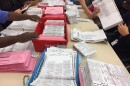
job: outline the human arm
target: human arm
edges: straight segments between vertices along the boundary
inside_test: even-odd
[[[17,21],[24,20],[28,19],[33,21],[40,22],[41,20],[39,16],[35,15],[31,15],[21,14],[13,12],[9,12],[8,15],[8,21]]]
[[[85,3],[85,0],[78,0],[80,3],[83,9],[88,17],[88,18],[92,18],[92,13],[89,9]]]
[[[0,48],[2,48],[13,44],[19,42],[24,43],[22,42],[26,42],[30,40],[34,39],[38,37],[36,33],[35,35],[34,31],[33,33],[31,32],[27,32],[20,35],[14,36],[12,36],[0,37]]]
[[[41,20],[41,18],[39,16],[35,15],[31,15],[21,14],[13,12],[1,11],[0,9],[0,23],[4,24],[6,21],[17,21],[29,19],[33,21],[40,22]]]
[[[121,24],[119,24],[118,27],[118,32],[122,35],[119,40],[120,43],[123,44],[125,45],[123,46],[130,46],[130,36],[128,27],[127,27],[125,23],[125,25]]]
[[[43,0],[35,0],[31,1],[26,1],[25,4],[26,5],[34,6],[38,3],[42,1]]]
[[[83,9],[88,17],[89,18],[91,19],[97,16],[97,15],[100,11],[101,10],[97,7],[94,8],[94,12],[91,12],[87,6],[85,2],[85,0],[78,0],[80,3]]]

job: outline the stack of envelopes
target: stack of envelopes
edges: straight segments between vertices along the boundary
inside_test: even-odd
[[[36,63],[36,59],[31,57],[30,51],[29,50],[25,50],[25,51],[10,52],[4,52],[0,53],[0,72],[29,72],[33,71],[34,68]]]

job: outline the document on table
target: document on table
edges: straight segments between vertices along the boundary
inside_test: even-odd
[[[65,30],[64,25],[45,25],[43,32],[43,35],[50,36],[60,36],[64,37],[65,34],[64,31]]]
[[[26,51],[22,51],[10,52],[1,52],[0,55],[0,72],[29,72],[33,71],[34,68],[36,63],[36,59],[31,57],[30,52],[29,50],[24,50]]]
[[[45,14],[51,14],[55,15],[60,14],[64,14],[64,12],[63,7],[46,7],[45,12]]]
[[[47,20],[45,23],[45,25],[60,25],[58,26],[62,25],[66,25],[65,24],[64,20]]]
[[[65,6],[65,4],[64,0],[42,0],[42,3],[46,5],[47,4],[49,6]]]
[[[30,84],[33,86],[76,86],[76,84],[75,80],[70,80],[56,79],[37,79],[37,81],[35,81],[32,83]]]
[[[8,28],[3,30],[0,32],[0,33],[5,36],[13,36],[22,34],[28,31],[18,30],[12,30]]]
[[[27,14],[30,15],[42,15],[42,10],[44,9],[39,8],[31,7],[27,10]]]
[[[45,65],[44,63],[43,67],[43,71],[41,71],[40,76],[46,78],[56,78],[65,79],[63,78],[68,79],[75,79],[75,64],[74,66],[76,58],[75,53],[71,52],[73,51],[68,52],[64,52],[64,50],[60,49],[55,49],[58,51],[56,51],[53,49],[51,49],[55,51],[51,52],[50,51],[49,53],[50,49],[46,55]]]
[[[97,52],[91,47],[91,46],[84,42],[79,42],[75,44],[74,43],[74,47],[78,50],[80,50],[78,51],[82,53],[84,57],[89,57],[95,53]]]
[[[30,20],[25,20],[21,21],[12,21],[14,22],[7,27],[8,28],[12,30],[17,30],[30,31],[34,31],[36,26],[38,23],[39,22],[35,22]]]
[[[2,48],[0,48],[0,52],[9,52],[20,51],[29,50],[32,56],[32,57],[36,57],[41,53],[35,52],[33,44],[31,41],[27,41],[29,42],[21,43],[16,43],[12,45]]]
[[[72,67],[72,57],[67,57],[63,56],[65,57],[61,56],[63,57],[59,56],[50,56],[46,58],[46,61],[43,67],[44,72],[43,70],[42,75],[42,76],[48,79],[52,78],[56,79],[54,78],[63,79],[61,78],[70,79],[74,79],[75,77],[72,70],[73,70]]]
[[[92,42],[93,43],[98,42],[105,41],[107,38],[103,30],[101,29],[102,30],[92,31],[87,31],[83,32],[79,30],[76,28],[74,28],[71,32],[71,40],[78,41]]]
[[[111,29],[111,28],[116,26],[120,23],[124,21],[123,20],[115,3],[114,0],[94,0],[93,3],[94,7],[99,7],[100,9],[100,13],[98,15],[99,17],[104,30],[106,30]]]
[[[37,79],[32,82],[31,85],[36,86],[48,86],[46,85],[53,86],[77,86],[76,83],[75,78],[76,80],[76,52],[71,49],[62,49],[54,47],[49,47],[51,48],[47,48],[47,51],[45,55],[46,55],[45,58],[41,71]]]
[[[130,78],[125,75],[125,71],[124,67],[117,65],[104,63],[102,62],[89,59],[85,60],[83,60],[80,66],[79,70],[79,74],[81,86],[100,86],[98,85],[103,86],[129,86],[130,84]]]

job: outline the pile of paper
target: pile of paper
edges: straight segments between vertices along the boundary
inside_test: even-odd
[[[65,4],[64,0],[42,0],[42,2],[38,5],[41,6],[65,6]]]
[[[49,40],[61,41],[65,41],[65,38],[61,36],[51,36],[39,35],[39,38],[37,39],[42,40],[46,40],[51,41]]]
[[[45,25],[65,25],[65,24],[64,20],[47,20],[45,23]]]
[[[61,26],[57,25],[47,25],[44,27],[43,34],[43,35],[54,36],[64,36],[64,26],[62,24]]]
[[[64,20],[47,20],[45,23],[44,29],[42,34],[39,36],[39,40],[54,40],[65,41],[65,24]]]
[[[32,72],[34,68],[36,63],[36,59],[31,57],[30,51],[26,50],[27,51],[23,51],[11,52],[6,52],[0,53],[0,72]]]
[[[77,17],[80,17],[79,12],[79,11],[76,5],[66,5],[66,10],[67,18],[70,24],[73,24],[78,22]]]
[[[29,50],[31,54],[32,57],[38,58],[41,54],[40,52],[35,52],[33,44],[30,40],[29,42],[21,43],[16,43],[12,45],[2,48],[0,48],[0,52],[9,52],[20,51]]]
[[[8,28],[6,29],[5,29],[2,31],[0,33],[5,36],[14,36],[19,35],[23,33],[27,32],[29,31],[23,31],[22,29],[20,30],[13,30]]]
[[[41,82],[37,85],[34,85],[35,86],[76,86],[76,82],[75,84],[74,80],[70,80],[56,79],[38,79],[37,82]],[[32,86],[33,86],[33,85],[32,85]]]
[[[76,14],[76,17],[80,17],[80,14],[77,6],[73,4],[74,5],[66,5],[66,12],[70,11],[71,12]],[[68,15],[69,15],[69,14],[68,13]]]
[[[116,65],[110,64],[105,63],[101,62],[88,59],[87,60],[83,60],[80,66],[79,70],[80,86],[129,86],[130,84],[130,78],[127,77],[127,75],[125,75],[125,71],[124,67]]]
[[[41,18],[42,13],[43,13],[41,8],[30,7],[26,12],[28,15],[40,15]]]
[[[64,18],[65,16],[64,15],[64,11],[63,7],[46,7],[45,12],[46,15],[47,13],[46,17],[49,16],[57,17],[57,20],[52,20],[54,19],[50,20],[50,19],[45,22],[44,27],[43,33],[40,35],[39,36],[39,40],[54,40],[61,41],[65,41],[65,22],[62,18],[62,20],[58,20],[59,16],[60,17]]]
[[[36,26],[37,26],[38,22],[36,22],[29,20],[25,20],[21,21],[15,21],[8,26],[7,28],[12,29],[10,30],[14,29],[12,30],[17,30],[30,31],[34,31]]]
[[[16,43],[12,45],[2,48],[0,48],[0,52],[7,52],[16,51],[29,50],[33,50],[31,51],[35,50],[32,48],[34,48],[32,42],[30,40],[29,42],[21,43]]]
[[[82,54],[83,54],[84,57],[90,57],[92,56],[96,53],[95,48],[94,50],[91,46],[84,42],[79,42],[75,44],[74,43],[74,47]]]
[[[67,14],[67,18],[70,24],[74,24],[78,22],[77,19],[76,13],[71,11],[67,11],[66,14]]]
[[[103,30],[92,31],[88,31],[84,32],[81,31],[76,28],[74,28],[71,32],[71,40],[75,41],[79,41],[92,42],[93,43],[98,42],[105,41],[107,38]]]
[[[51,14],[55,15],[62,14],[62,16],[64,12],[63,7],[46,7],[45,12],[45,14],[50,14],[53,15]]]
[[[76,76],[76,52],[71,49],[62,49],[54,47],[50,47],[52,48],[47,48],[47,51],[45,55],[46,55],[44,63],[41,69],[41,70],[40,74],[36,80],[31,83],[31,85],[36,86],[76,86],[75,80]]]

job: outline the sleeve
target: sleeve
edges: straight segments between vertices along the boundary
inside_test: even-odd
[[[119,39],[119,43],[123,44],[127,46],[130,46],[130,34],[129,34],[125,36],[124,36]]]
[[[8,19],[8,12],[6,11],[1,11],[0,9],[0,23],[2,23],[2,24],[6,22]]]
[[[89,7],[89,9],[92,13],[94,11],[94,7],[92,3]]]
[[[130,19],[130,12],[128,12],[123,15],[123,19],[125,23],[129,23]]]
[[[125,0],[125,4],[124,4],[127,10],[130,11],[130,0]]]

